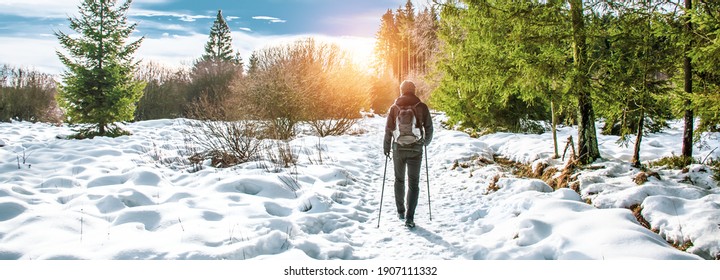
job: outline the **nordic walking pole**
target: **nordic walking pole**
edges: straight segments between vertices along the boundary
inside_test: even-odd
[[[429,174],[428,160],[427,157],[427,147],[423,142],[424,150],[425,148],[426,174],[426,180],[428,191],[428,199],[429,213],[430,221],[432,221],[432,218],[430,194]]]
[[[378,229],[380,226],[380,219],[382,211],[382,204],[384,195],[384,191],[385,179],[387,171],[387,163],[389,158],[390,157],[386,155],[385,165],[384,170],[382,187],[381,196],[379,213],[378,218]]]

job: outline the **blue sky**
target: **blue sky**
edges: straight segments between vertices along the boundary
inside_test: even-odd
[[[366,56],[371,46],[382,15],[388,9],[396,9],[407,0],[173,0],[134,0],[129,14],[131,21],[138,22],[136,35],[146,38],[136,56],[144,61],[155,61],[174,66],[185,65],[202,54],[204,44],[218,9],[221,9],[232,31],[235,47],[246,57],[254,50],[268,45],[310,36],[324,38],[352,49]],[[55,54],[59,47],[53,33],[58,30],[67,32],[67,16],[75,14],[81,0],[0,0],[0,64],[33,67],[41,71],[57,73],[63,70]],[[414,0],[416,6],[428,2],[424,0]]]

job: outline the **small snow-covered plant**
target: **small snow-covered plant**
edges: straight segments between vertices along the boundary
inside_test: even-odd
[[[349,133],[353,127],[360,119],[347,116],[343,116],[336,119],[324,120],[311,120],[307,122],[313,129],[316,134],[320,137],[333,136],[338,136]]]
[[[32,152],[28,154],[24,148],[21,155],[17,154],[17,162],[18,170],[19,168],[20,170],[22,165],[27,165],[28,168],[31,168],[31,164],[28,164],[27,161],[32,153]]]
[[[312,208],[312,203],[307,199],[305,200],[304,200],[300,206],[299,210],[302,212],[307,212],[311,210]]]
[[[267,159],[278,166],[275,167],[282,168],[288,168],[297,165],[298,157],[296,150],[294,150],[288,141],[282,140],[277,141],[272,141],[271,144],[266,145],[264,149]]]
[[[284,174],[284,175],[277,176],[289,190],[293,192],[296,198],[297,198],[297,193],[301,188],[301,186],[295,177],[293,177],[288,174]]]

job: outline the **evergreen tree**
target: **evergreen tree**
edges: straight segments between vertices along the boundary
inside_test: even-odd
[[[258,65],[259,61],[258,59],[257,52],[253,52],[250,57],[249,60],[248,76],[249,75],[254,75],[258,70]]]
[[[576,109],[569,112],[578,112],[579,134],[579,160],[583,163],[589,163],[599,157],[591,96],[590,65],[587,60],[587,39],[582,1],[474,1],[446,1],[441,12],[441,25],[439,36],[442,41],[442,55],[437,66],[441,76],[440,84],[432,96],[433,103],[446,112],[452,121],[467,127],[495,130],[527,131],[534,130],[527,120],[545,120],[548,111],[555,111],[555,102],[562,95],[566,101],[577,100]]]
[[[192,118],[222,120],[234,119],[237,114],[237,108],[230,102],[233,95],[232,83],[243,76],[243,64],[239,52],[233,52],[231,32],[220,10],[218,10],[217,17],[211,28],[208,41],[205,46],[205,54],[195,62],[191,72],[191,78],[192,82],[189,87],[189,98],[194,102],[188,107],[186,115]]]
[[[596,60],[601,70],[598,75],[605,98],[598,99],[601,114],[606,120],[605,132],[620,135],[620,144],[629,144],[629,135],[635,132],[634,153],[631,162],[635,167],[640,167],[640,148],[645,131],[658,131],[666,126],[666,120],[672,118],[670,99],[672,89],[669,77],[675,74],[676,63],[679,53],[664,31],[666,26],[663,20],[662,6],[648,1],[633,3],[627,3],[606,14],[602,19],[597,19],[596,28],[606,35],[600,40],[596,40],[596,51],[600,56]]]
[[[75,124],[92,124],[94,125],[81,127],[78,137],[117,135],[125,133],[115,123],[119,121],[128,121],[133,119],[136,104],[143,94],[144,83],[134,80],[134,71],[138,63],[133,61],[133,55],[142,42],[142,38],[133,42],[125,43],[135,29],[136,24],[127,24],[127,13],[132,0],[118,6],[116,0],[84,0],[79,7],[80,17],[69,17],[70,28],[80,35],[76,36],[57,31],[56,36],[68,54],[56,52],[62,63],[68,68],[63,75],[63,83],[58,86],[58,104],[65,109],[69,122]]]
[[[397,90],[398,80],[401,78],[399,72],[400,68],[399,63],[400,56],[399,51],[399,32],[395,22],[395,15],[391,9],[388,9],[381,19],[380,26],[376,34],[375,53],[376,61],[374,66],[376,73],[372,80],[371,101],[370,107],[377,113],[385,113],[397,96]]]
[[[570,93],[578,98],[579,111],[578,126],[578,161],[583,164],[589,164],[600,157],[597,138],[597,134],[595,126],[595,118],[590,89],[590,65],[588,62],[587,37],[583,4],[582,0],[569,0],[570,12],[572,27],[573,63],[574,67],[571,73],[571,78]]]
[[[222,10],[218,10],[217,16],[214,22],[209,35],[209,39],[205,46],[205,53],[202,58],[203,60],[208,61],[238,62],[238,55],[233,56],[233,52],[231,32],[222,14]]]
[[[693,34],[695,34],[692,48],[690,49],[689,56],[695,72],[695,82],[693,100],[693,106],[699,118],[697,132],[704,132],[711,131],[716,132],[720,131],[720,11],[720,2],[716,1],[698,1],[697,5],[690,11],[693,15],[692,19],[694,24]]]

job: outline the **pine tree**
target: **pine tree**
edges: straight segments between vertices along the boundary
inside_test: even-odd
[[[134,80],[134,71],[138,63],[133,61],[133,54],[140,46],[142,38],[133,42],[125,43],[135,29],[136,24],[127,24],[127,12],[131,4],[130,0],[118,6],[116,0],[84,0],[79,7],[80,17],[69,17],[70,28],[80,35],[76,36],[57,31],[56,36],[67,53],[56,52],[62,63],[68,68],[63,75],[63,83],[58,86],[58,104],[65,110],[70,124],[87,124],[80,128],[78,137],[87,137],[125,134],[115,123],[121,121],[128,121],[133,119],[136,104],[143,94],[144,83]]]
[[[217,17],[212,26],[203,56],[195,62],[191,72],[192,82],[189,87],[189,97],[194,103],[190,105],[187,115],[192,118],[222,120],[234,119],[238,110],[231,103],[233,96],[232,83],[242,76],[244,71],[242,60],[239,52],[233,52],[231,32],[220,10],[218,10]]]
[[[238,62],[238,55],[233,56],[232,39],[230,29],[222,14],[222,10],[218,10],[217,16],[214,22],[209,35],[209,39],[205,46],[205,53],[202,58],[203,60],[208,61]]]
[[[253,75],[256,73],[257,73],[259,65],[258,66],[259,60],[257,54],[257,52],[253,52],[250,57],[249,60],[249,61],[248,75]]]
[[[375,67],[378,71],[378,76],[384,76],[387,74],[395,73],[397,79],[399,79],[399,75],[397,74],[399,70],[397,62],[398,56],[398,30],[395,25],[394,14],[392,10],[388,9],[381,19],[380,27],[376,34],[375,54],[378,60]]]

